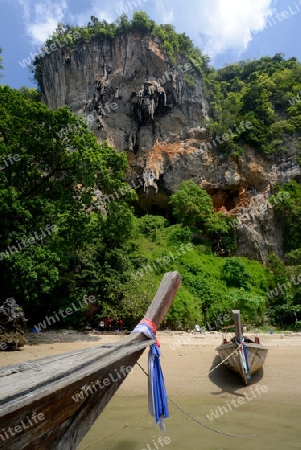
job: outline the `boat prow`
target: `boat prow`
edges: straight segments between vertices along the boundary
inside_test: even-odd
[[[245,371],[242,366],[238,350],[238,344],[231,342],[226,343],[228,344],[223,344],[216,348],[220,357],[224,363],[226,367],[239,374],[243,379],[247,386],[249,380]],[[245,343],[244,345],[246,349],[250,373],[251,376],[256,372],[263,367],[268,352],[268,348],[260,344],[255,343]]]
[[[240,319],[240,311],[234,310],[232,312],[235,324],[235,337],[229,342],[225,342],[216,348],[221,359],[226,367],[239,374],[247,385],[250,380],[252,375],[262,368],[267,356],[268,348],[259,343],[259,338],[256,343],[249,339],[243,338],[241,330]]]
[[[140,332],[134,332],[119,342],[86,349],[31,362],[27,367],[33,369],[39,367],[39,371],[30,370],[14,372],[14,368],[10,366],[1,369],[0,378],[0,416],[1,420],[0,445],[2,450],[74,450],[108,403],[146,348],[156,342]],[[181,282],[180,276],[177,271],[165,274],[155,297],[144,318],[159,327],[173,301]],[[26,370],[26,365],[22,366]]]

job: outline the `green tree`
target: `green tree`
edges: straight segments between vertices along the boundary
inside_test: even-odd
[[[166,220],[162,217],[160,216],[146,215],[138,219],[138,228],[139,232],[146,236],[155,241],[159,230],[163,230],[164,226],[165,226]]]
[[[249,287],[248,283],[250,279],[250,277],[245,268],[244,264],[235,258],[227,259],[222,268],[222,272],[223,278],[226,282],[228,286],[241,288],[248,289]]]
[[[144,277],[141,281],[138,277],[137,281],[131,277],[124,285],[123,291],[124,294],[118,310],[120,316],[131,329],[141,320],[148,308],[152,300],[155,295],[161,281],[161,277],[155,277],[157,278],[151,277]]]
[[[227,294],[228,300],[231,306],[229,309],[238,309],[241,311],[243,323],[247,323],[254,326],[262,326],[265,321],[265,315],[267,310],[266,305],[266,297],[262,294],[254,292],[247,291],[241,288],[242,289],[231,289]]]
[[[48,313],[92,293],[101,302],[100,309],[105,305],[120,302],[122,285],[129,262],[127,256],[127,241],[131,234],[133,215],[128,205],[137,195],[124,182],[127,163],[125,153],[118,154],[105,143],[99,145],[94,135],[88,130],[87,125],[66,107],[53,111],[42,104],[34,101],[28,92],[23,93],[4,86],[0,93],[0,153],[1,157],[0,186],[0,280],[3,287],[2,296],[16,297],[32,321],[41,319]],[[31,245],[21,244],[33,236],[38,236]],[[53,233],[45,233],[48,225],[57,225]],[[101,203],[101,194],[109,196],[110,202]]]
[[[203,189],[195,183],[191,181],[181,182],[181,184],[178,191],[170,197],[170,203],[173,208],[173,214],[177,219],[180,222],[185,226],[186,225],[193,228],[198,228],[202,227],[204,228],[207,221],[213,215],[213,209],[212,200],[209,194]]]
[[[271,273],[270,291],[268,295],[269,299],[268,302],[270,318],[273,323],[282,327],[296,325],[301,316],[301,288],[298,277],[300,273],[300,249],[296,249],[288,254],[288,261],[297,265],[288,266],[274,253],[270,253],[267,265]]]
[[[36,102],[40,101],[40,97],[41,97],[40,93],[34,88],[29,88],[25,86],[22,86],[19,90],[23,95],[23,96],[29,100],[35,101]]]
[[[151,20],[146,12],[142,11],[138,11],[133,14],[132,22],[131,20],[131,26],[134,30],[138,30],[144,32],[151,32],[155,25],[155,22]]]
[[[278,215],[279,220],[283,227],[284,235],[284,249],[288,252],[301,248],[301,237],[300,233],[301,219],[301,186],[293,179],[282,188],[279,184],[276,187],[276,191],[274,196],[272,196],[270,200]]]
[[[209,241],[214,251],[219,254],[228,254],[236,248],[235,230],[230,225],[230,220],[221,213],[214,213],[213,205],[211,196],[203,189],[192,181],[182,182],[178,191],[170,197],[170,203],[173,207],[173,214],[178,221],[184,226],[190,227],[191,231],[198,232],[201,240]]]
[[[126,14],[122,14],[116,21],[117,27],[118,27],[118,31],[122,33],[126,32],[130,29],[131,23],[128,19],[128,17]]]

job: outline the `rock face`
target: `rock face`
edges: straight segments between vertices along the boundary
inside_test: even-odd
[[[158,39],[136,33],[129,33],[112,39],[93,38],[90,42],[80,42],[74,50],[60,49],[42,58],[43,93],[42,100],[52,109],[68,105],[72,111],[86,118],[99,140],[106,140],[119,151],[140,152],[151,152],[152,148],[157,142],[169,140],[173,135],[177,136],[180,130],[198,126],[203,118],[208,116],[208,106],[203,91],[202,81],[200,77],[195,79],[195,89],[187,84],[184,80],[194,66],[183,59],[175,67],[171,67]]]
[[[90,42],[79,42],[75,49],[60,49],[46,56],[41,60],[43,101],[52,109],[68,105],[73,112],[85,118],[99,141],[105,140],[119,151],[126,151],[130,168],[127,179],[143,178],[144,186],[137,189],[142,210],[153,213],[166,210],[168,206],[168,196],[176,191],[183,180],[192,180],[206,189],[212,196],[215,210],[236,216],[238,221],[238,255],[266,261],[269,250],[274,250],[282,257],[282,240],[281,231],[277,226],[272,207],[268,200],[274,189],[276,182],[284,183],[292,179],[301,180],[301,170],[296,158],[297,152],[292,143],[288,144],[290,154],[275,158],[266,159],[257,155],[254,149],[246,147],[243,156],[236,160],[232,158],[224,159],[210,143],[210,137],[203,127],[209,115],[209,106],[205,95],[202,77],[185,58],[179,59],[176,66],[171,65],[158,39],[137,32],[118,36],[113,40],[94,37]]]
[[[1,350],[14,350],[18,348],[23,346],[27,342],[24,336],[24,332],[26,324],[26,321],[23,310],[20,306],[18,306],[14,298],[8,298],[3,304],[0,308],[0,344]]]
[[[170,194],[176,192],[183,180],[192,180],[205,189],[212,196],[214,209],[233,216],[237,218],[237,225],[238,247],[236,254],[240,256],[244,256],[264,262],[267,260],[269,251],[274,251],[283,258],[283,239],[281,229],[277,223],[272,205],[269,201],[269,197],[274,194],[274,189],[277,182],[283,184],[293,179],[301,183],[301,173],[300,166],[297,160],[297,154],[292,147],[289,153],[269,160],[258,155],[253,149],[246,147],[244,153],[238,160],[234,158],[225,158],[211,148],[205,149],[204,143],[208,142],[208,137],[205,130],[191,130],[187,131],[186,138],[173,143],[163,143],[155,145],[151,155],[148,160],[148,168],[154,175],[153,186],[159,179],[159,191],[164,191]]]

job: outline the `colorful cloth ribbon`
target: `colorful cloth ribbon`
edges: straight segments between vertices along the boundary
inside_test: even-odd
[[[160,425],[160,430],[165,430],[165,424],[164,419],[169,417],[168,403],[163,374],[160,363],[160,357],[161,353],[159,348],[160,344],[156,337],[156,326],[150,319],[143,319],[135,328],[132,332],[140,332],[152,339],[156,340],[156,343],[151,346],[149,351],[148,358],[148,406],[150,414],[155,418],[155,425]]]
[[[246,374],[247,378],[247,380],[251,380],[251,375],[248,362],[248,358],[247,351],[246,347],[243,342],[244,341],[244,337],[240,342],[236,337],[236,341],[239,345],[239,354],[242,366]]]

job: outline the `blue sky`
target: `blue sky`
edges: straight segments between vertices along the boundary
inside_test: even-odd
[[[65,0],[0,0],[0,45],[3,50],[3,62],[4,68],[2,82],[12,87],[33,86],[32,76],[26,64],[23,68],[18,62],[30,56],[30,52],[35,53],[55,28],[58,22],[83,25],[94,15],[108,21],[115,21],[122,9],[127,10],[130,17],[135,10],[145,10],[157,23],[172,23],[178,32],[184,32],[193,39],[195,45],[211,56],[212,64],[217,67],[248,58],[252,59],[267,55],[272,56],[276,53],[284,53],[286,57],[296,56],[301,62],[301,48],[300,44],[301,28],[301,0],[133,0]]]

